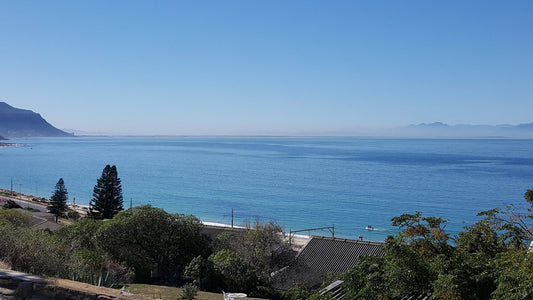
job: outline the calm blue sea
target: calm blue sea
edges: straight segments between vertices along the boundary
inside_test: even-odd
[[[150,204],[172,212],[197,215],[203,221],[230,223],[233,208],[236,224],[259,219],[266,221],[273,220],[284,225],[287,231],[330,226],[334,224],[336,236],[355,238],[361,234],[365,239],[380,241],[397,230],[390,225],[390,218],[401,214],[421,211],[426,215],[441,216],[448,220],[447,230],[455,235],[466,224],[475,223],[477,212],[513,203],[522,205],[525,190],[533,187],[533,140],[360,139],[356,138],[201,138],[194,137],[172,138],[59,138],[19,139],[10,141],[24,146],[0,148],[0,187],[9,189],[12,177],[15,191],[49,198],[60,176],[65,180],[71,201],[75,198],[76,204],[88,204],[92,196],[92,189],[106,164],[115,164],[122,180],[125,208],[132,201],[133,205]],[[364,230],[367,225],[375,227],[375,231]],[[328,231],[311,233],[329,235]]]

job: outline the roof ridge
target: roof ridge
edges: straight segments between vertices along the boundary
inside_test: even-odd
[[[361,240],[342,238],[330,237],[322,236],[318,236],[312,235],[311,237],[311,241],[313,238],[317,239],[332,240],[337,241],[341,241],[354,243],[367,244],[379,245],[383,245],[385,244],[384,242],[370,241]]]

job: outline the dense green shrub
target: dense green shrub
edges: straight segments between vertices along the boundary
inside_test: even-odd
[[[78,220],[82,217],[81,216],[77,211],[70,209],[67,212],[67,216],[69,220]]]
[[[97,251],[99,242],[96,238],[96,234],[99,228],[103,225],[102,221],[89,218],[84,218],[79,220],[68,226],[62,227],[55,231],[55,237],[64,242],[68,244],[73,251],[84,250]]]
[[[213,264],[218,276],[222,278],[222,288],[241,290],[253,295],[269,298],[272,297],[273,293],[270,283],[270,274],[289,264],[294,258],[296,253],[285,240],[281,226],[271,222],[265,224],[258,221],[253,228],[236,232],[225,232],[218,236],[214,243],[214,248],[218,251],[209,258]]]
[[[491,213],[484,219],[464,229],[450,244],[450,239],[444,231],[445,222],[442,218],[424,217],[421,213],[407,214],[393,218],[393,225],[400,227],[401,231],[395,236],[390,236],[386,239],[385,248],[386,255],[382,257],[363,257],[358,264],[344,275],[344,287],[347,299],[398,299],[410,295],[429,295],[434,299],[530,299],[533,295],[533,268],[531,264],[532,258],[524,243],[516,243],[516,238],[507,234],[514,232],[521,236],[516,230],[506,231],[495,223]]]
[[[218,250],[228,249],[236,252],[245,263],[258,272],[268,277],[271,272],[278,270],[288,264],[295,257],[296,253],[284,239],[283,231],[281,226],[272,222],[267,223],[257,222],[253,228],[238,232],[227,232],[218,236],[215,242],[215,249]]]
[[[16,226],[9,224],[0,225],[0,258],[6,261],[15,270],[43,275],[58,276],[65,274],[69,261],[68,257],[65,250],[65,245],[50,236],[48,232],[25,227]]]
[[[182,288],[182,294],[180,298],[182,300],[192,300],[196,299],[197,294],[199,289],[198,288],[198,287],[193,284],[185,284]]]
[[[265,284],[260,282],[261,279],[258,273],[252,268],[240,257],[238,253],[228,249],[223,249],[212,255],[209,258],[213,265],[215,271],[220,274],[223,282],[223,288],[232,291],[243,291],[248,293],[255,290],[259,286]]]
[[[10,209],[8,210],[0,210],[0,259],[16,270],[38,274],[51,275],[59,275],[64,273],[67,259],[65,256],[65,248],[63,244],[53,239],[47,232],[30,228],[31,221],[31,217],[28,213]]]
[[[0,226],[2,223],[7,224],[7,223],[16,226],[22,226],[26,227],[30,226],[31,222],[31,216],[29,213],[16,210],[12,209],[0,209]]]
[[[135,270],[136,279],[145,280],[155,276],[175,282],[181,275],[186,265],[195,257],[199,255],[207,255],[209,250],[207,238],[201,234],[201,223],[196,217],[187,215],[170,214],[161,209],[147,205],[120,212],[111,220],[104,222],[97,232],[95,238],[99,248],[110,254],[113,259],[124,262]]]

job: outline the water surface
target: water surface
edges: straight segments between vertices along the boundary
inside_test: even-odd
[[[70,198],[80,204],[88,204],[92,196],[92,189],[106,164],[116,164],[122,181],[125,205],[151,204],[171,212],[193,214],[205,221],[230,223],[232,207],[236,224],[257,219],[273,220],[294,230],[335,225],[336,236],[354,238],[361,235],[370,240],[381,240],[397,231],[390,226],[390,218],[401,214],[422,211],[425,215],[442,216],[450,221],[446,230],[456,234],[464,224],[476,222],[476,212],[515,203],[522,203],[525,190],[533,187],[533,140],[461,140],[399,139],[318,138],[183,138],[48,138],[11,140],[25,146],[0,148],[0,186],[9,190],[12,177],[15,191],[49,197],[60,176],[64,179]],[[365,231],[367,224],[376,227],[376,231]],[[328,231],[311,233],[327,235]]]

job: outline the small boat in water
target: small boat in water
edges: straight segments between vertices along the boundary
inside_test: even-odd
[[[375,230],[375,228],[369,225],[364,229],[369,230]]]

